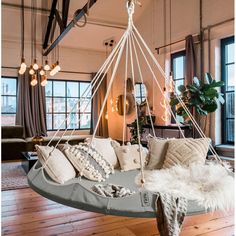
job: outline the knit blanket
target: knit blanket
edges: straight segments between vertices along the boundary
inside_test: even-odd
[[[107,197],[117,198],[129,196],[135,193],[136,192],[132,191],[129,189],[122,186],[117,185],[113,184],[104,184],[106,185],[101,184],[97,184],[93,186],[92,187],[92,191],[93,191],[102,196]]]
[[[182,197],[175,197],[169,194],[157,193],[156,203],[157,219],[157,226],[160,233],[160,236],[179,236],[179,235],[184,218],[187,212],[187,199]]]

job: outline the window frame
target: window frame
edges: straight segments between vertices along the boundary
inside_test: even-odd
[[[50,98],[52,99],[52,110],[51,112],[47,112],[46,110],[46,116],[49,114],[51,114],[52,118],[52,122],[51,123],[52,129],[47,129],[48,132],[55,131],[59,130],[58,129],[59,128],[54,128],[54,115],[56,114],[61,115],[65,115],[65,120],[69,112],[67,108],[67,99],[71,99],[70,98],[74,99],[78,99],[82,98],[80,92],[80,83],[92,84],[91,83],[91,81],[77,80],[68,80],[52,79],[48,79],[48,81],[52,82],[52,94],[51,96],[47,96],[45,92],[45,99]],[[68,81],[70,84],[70,82],[77,83],[78,85],[78,90],[79,96],[77,97],[72,96],[70,97],[67,96],[67,85]],[[54,82],[65,82],[65,97],[63,96],[54,96]],[[64,98],[65,100],[65,112],[54,112],[54,99],[56,98]],[[86,128],[81,128],[81,125],[79,121],[78,129],[77,127],[75,130],[90,130],[91,128],[91,121],[90,123],[90,127]],[[67,128],[67,120],[65,123],[65,128],[61,128],[60,130],[63,131],[67,129],[68,131],[73,130],[75,129],[73,128]],[[84,114],[89,114],[91,118],[89,119],[92,119],[92,101],[91,103],[91,108],[90,112],[84,112]],[[82,112],[78,111],[77,112],[73,112],[73,113],[78,115],[78,119],[80,119]],[[91,99],[91,97],[87,98],[90,99]]]
[[[136,82],[135,85],[135,86],[138,85],[139,87],[139,95],[141,96],[136,96],[136,92],[135,94],[135,100],[137,101],[139,98],[141,102],[140,104],[144,104],[142,103],[146,102],[146,95],[142,93],[142,85],[144,85],[145,87],[146,93],[147,95],[147,90],[146,85],[145,84],[140,82]],[[135,90],[136,91],[136,87]]]
[[[186,54],[186,50],[182,50],[177,52],[172,53],[170,57],[171,59],[170,64],[171,62],[170,66],[172,75],[172,77],[174,84],[174,86],[176,81],[181,81],[179,80],[183,81],[183,85],[185,85],[185,66]],[[183,56],[185,57],[184,64],[183,73],[184,77],[182,78],[175,79],[174,68],[174,60],[179,57],[182,57]],[[180,117],[178,116],[176,116],[176,112],[175,107],[170,108],[172,109],[173,113],[176,117]],[[171,124],[176,123],[174,118],[171,114]],[[177,89],[175,86],[175,91],[176,93]],[[183,121],[178,121],[181,122]]]
[[[1,79],[5,79],[3,78],[10,79],[14,79],[16,82],[16,91],[15,95],[3,95],[1,92],[1,100],[3,96],[4,97],[15,97],[16,99],[16,112],[12,113],[7,112],[3,112],[1,109],[1,116],[2,114],[5,115],[10,115],[15,114],[15,123],[10,126],[14,126],[16,123],[16,117],[17,109],[18,93],[18,77],[14,76],[7,76],[1,75]],[[4,125],[3,123],[2,125]]]
[[[228,93],[234,93],[235,95],[235,90],[227,90],[227,83],[226,79],[227,77],[227,73],[226,71],[227,65],[231,65],[235,64],[235,60],[234,62],[227,63],[226,60],[226,46],[232,43],[235,43],[234,35],[229,37],[221,39],[221,77],[225,84],[222,86],[221,91],[224,95],[224,97],[226,102],[226,97],[225,95]],[[234,144],[234,141],[228,141],[227,129],[227,124],[226,126],[227,121],[225,120],[235,120],[235,118],[231,118],[227,117],[227,113],[226,104],[225,102],[221,107],[222,111],[221,122],[221,133],[222,143],[225,144]]]

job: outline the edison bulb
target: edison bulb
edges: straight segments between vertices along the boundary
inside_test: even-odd
[[[36,75],[34,73],[31,78],[31,84],[30,82],[31,86],[36,86],[38,82],[37,79]]]
[[[47,79],[46,75],[42,75],[41,78],[41,86],[45,86],[47,83]]]
[[[44,69],[45,71],[49,71],[50,69],[50,67],[47,60],[45,62]]]
[[[34,70],[32,66],[32,64],[30,67],[29,74],[32,75],[36,72]]]
[[[41,76],[44,75],[45,75],[45,70],[44,72],[43,68],[41,68],[40,72],[39,72]]]
[[[38,63],[37,65],[37,61],[38,60],[34,59],[33,69],[36,70],[40,69],[39,68]]]
[[[25,69],[24,71],[21,67],[19,70],[19,74],[22,75],[25,73]]]

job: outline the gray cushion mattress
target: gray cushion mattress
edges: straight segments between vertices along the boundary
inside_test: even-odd
[[[82,178],[77,178],[69,181],[62,185],[56,183],[52,180],[50,178],[42,168],[39,162],[37,162],[28,174],[28,182],[31,188],[43,196],[49,199],[62,204],[83,210],[112,215],[132,217],[156,217],[155,204],[156,195],[154,193],[144,190],[140,190],[134,181],[135,177],[140,171],[137,170],[125,172],[115,171],[115,174],[111,175],[104,183],[110,183],[123,186],[135,191],[135,194],[127,197],[119,198],[109,198],[101,196],[91,190],[91,186],[98,183]],[[188,215],[199,214],[206,212],[204,208],[199,206],[195,201],[188,201]]]

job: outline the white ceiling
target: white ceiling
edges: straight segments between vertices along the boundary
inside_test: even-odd
[[[81,48],[94,50],[101,51],[105,51],[105,47],[103,45],[104,40],[113,37],[117,42],[122,34],[127,23],[126,0],[98,0],[90,10],[89,12],[88,23],[84,28],[80,28],[76,27],[71,30],[60,43],[61,46],[73,48]],[[11,4],[20,5],[21,1],[19,0],[6,0],[2,2],[3,6],[2,10],[3,14],[2,21],[2,36],[5,40],[9,38],[15,39],[19,37],[13,34],[20,33],[20,31],[16,29],[16,30],[9,29],[9,20],[16,22],[12,13],[6,13],[4,18],[4,11],[10,10],[11,11],[9,6],[4,6],[4,3]],[[68,21],[72,20],[73,15],[76,10],[82,8],[86,4],[87,0],[71,0],[70,3],[69,13],[69,17]],[[134,21],[141,17],[142,13],[151,1],[152,0],[141,0],[142,7],[137,6],[134,17]],[[52,0],[48,1],[44,0],[37,0],[37,7],[39,8],[50,9]],[[25,6],[31,6],[31,0],[25,0]],[[45,23],[48,18],[49,13],[43,14]],[[30,26],[28,30],[29,38],[30,41]],[[42,15],[37,17],[42,19]],[[119,26],[114,28],[109,26]],[[30,13],[28,9],[28,13],[30,18]],[[39,35],[39,41],[42,39]],[[11,17],[6,15],[11,14]],[[18,24],[19,29],[21,24]],[[58,2],[62,3],[60,0]]]

